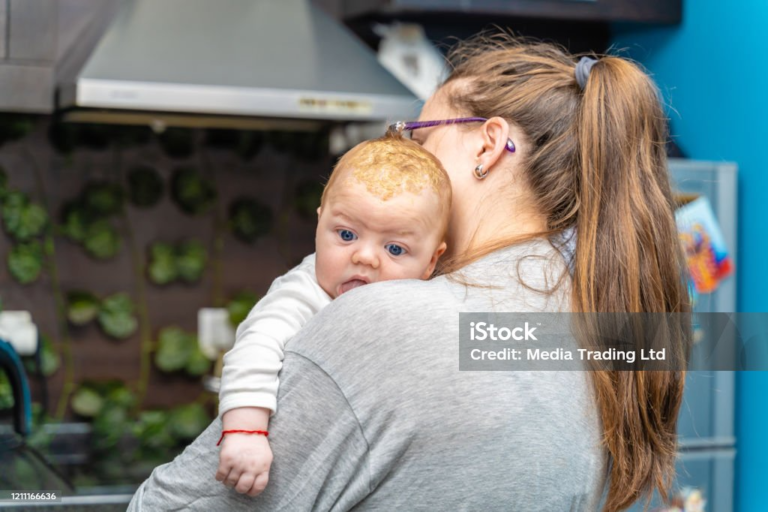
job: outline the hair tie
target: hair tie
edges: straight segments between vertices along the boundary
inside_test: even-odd
[[[575,71],[575,77],[577,82],[579,86],[582,91],[585,89],[590,72],[592,68],[599,60],[587,56],[583,56],[579,61],[576,66]]]

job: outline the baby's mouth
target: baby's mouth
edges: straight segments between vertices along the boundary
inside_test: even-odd
[[[340,287],[340,291],[339,295],[358,287],[368,284],[368,282],[360,279],[352,279],[348,281],[343,283],[342,283]]]

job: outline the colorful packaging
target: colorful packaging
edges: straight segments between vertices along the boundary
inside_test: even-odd
[[[701,294],[711,293],[716,290],[720,282],[733,273],[734,267],[723,238],[722,233],[707,197],[699,198],[679,208],[676,213],[676,220],[680,238],[684,248],[691,280],[696,293]]]

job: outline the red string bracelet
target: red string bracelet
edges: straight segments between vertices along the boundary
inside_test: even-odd
[[[230,434],[239,433],[264,435],[266,438],[269,434],[268,431],[260,430],[226,430],[223,431],[219,440],[216,446],[219,446],[223,440],[225,435]]]

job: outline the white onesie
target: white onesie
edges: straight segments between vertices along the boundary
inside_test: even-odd
[[[285,343],[297,333],[311,318],[333,300],[318,284],[315,272],[315,254],[310,254],[296,267],[274,281],[266,294],[253,308],[237,329],[235,346],[225,355],[220,392],[219,414],[222,415],[229,410],[242,407],[263,407],[275,412],[278,383],[278,373],[282,367]]]

